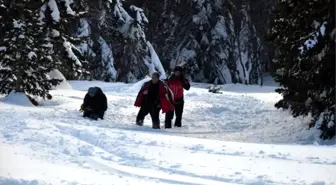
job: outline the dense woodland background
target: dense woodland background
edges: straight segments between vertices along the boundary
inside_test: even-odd
[[[262,73],[271,71],[270,66],[272,53],[264,39],[270,14],[274,1],[240,0],[218,0],[214,1],[208,0],[199,1],[187,0],[138,0],[118,1],[99,0],[95,1],[83,0],[72,1],[58,0],[51,0],[42,5],[41,10],[45,22],[58,31],[62,33],[60,36],[65,38],[72,46],[75,55],[70,57],[77,57],[74,67],[67,58],[66,50],[62,43],[55,45],[55,49],[61,58],[59,70],[70,80],[77,79],[90,79],[109,81],[134,82],[141,79],[154,69],[161,73],[165,73],[161,66],[167,71],[182,63],[187,65],[188,73],[193,81],[213,83],[217,79],[217,83],[231,83],[262,84]]]

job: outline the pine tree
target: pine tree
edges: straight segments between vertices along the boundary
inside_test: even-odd
[[[80,37],[84,36],[88,37],[88,42],[80,45],[79,47],[84,54],[89,57],[89,63],[91,75],[90,79],[109,81],[114,81],[133,82],[142,78],[150,72],[154,70],[157,70],[165,76],[165,73],[159,59],[150,43],[146,41],[145,30],[148,21],[142,9],[132,5],[128,5],[124,6],[124,2],[119,0],[113,1],[103,0],[91,1],[87,0],[86,4],[88,12],[86,17],[81,20],[77,33]]]
[[[85,14],[85,3],[81,0],[72,1],[68,0],[46,0],[44,4],[41,7],[40,15],[40,19],[45,25],[45,30],[53,46],[55,59],[58,65],[57,67],[63,74],[68,80],[75,79],[80,79],[87,75],[88,71],[87,72],[88,65],[85,56],[77,46],[86,42],[85,37],[78,37],[76,33],[80,20]]]
[[[117,4],[117,1],[100,0],[94,1],[87,0],[86,3],[87,9],[87,13],[85,17],[81,19],[79,29],[78,27],[77,33],[79,37],[87,37],[87,43],[82,43],[79,48],[88,56],[88,60],[90,72],[90,79],[103,80],[109,82],[113,82],[117,80],[117,73],[115,65],[115,61],[119,58],[119,54],[122,49],[123,38],[122,34],[117,31],[116,27],[117,19],[113,19],[114,11],[114,5]]]
[[[57,85],[61,81],[56,79],[50,79],[47,75],[53,68],[55,64],[52,55],[52,48],[47,38],[42,25],[39,20],[39,12],[38,10],[41,5],[40,1],[28,0],[23,1],[15,1],[9,3],[5,12],[0,12],[3,16],[2,22],[4,26],[0,43],[1,50],[0,51],[0,63],[2,67],[0,69],[0,93],[8,94],[12,91],[19,92],[23,92],[27,95],[39,96],[43,98],[51,98],[49,91],[53,85]]]
[[[311,115],[313,119],[310,125],[311,127],[316,126],[322,130],[321,138],[325,139],[329,139],[335,136],[335,37],[336,33],[335,24],[335,1],[330,0],[310,1],[303,1],[281,0],[278,3],[276,8],[273,13],[271,24],[268,37],[276,51],[274,62],[274,66],[277,70],[273,77],[282,87],[275,91],[283,95],[283,99],[278,102],[275,106],[278,108],[290,109],[294,117],[301,115]]]
[[[142,12],[142,9],[136,7],[132,5],[129,8],[129,12],[128,14],[120,2],[115,5],[115,9],[117,9],[116,20],[119,20],[119,30],[122,34],[124,39],[123,54],[119,63],[119,73],[118,80],[129,83],[134,82],[146,75],[148,70],[144,62],[149,60],[148,51],[144,30],[145,24],[149,22]]]

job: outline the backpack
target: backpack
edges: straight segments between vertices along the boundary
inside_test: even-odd
[[[174,105],[174,95],[172,91],[165,82],[164,85],[168,93],[166,94],[168,94],[168,98],[171,104]]]

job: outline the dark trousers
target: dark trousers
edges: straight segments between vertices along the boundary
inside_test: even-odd
[[[160,108],[154,105],[144,105],[143,107],[142,105],[139,111],[137,116],[136,121],[138,125],[142,125],[145,117],[146,115],[147,117],[148,113],[150,114],[152,121],[152,128],[157,129],[161,128],[160,127],[160,120],[159,118]]]
[[[181,127],[182,125],[182,117],[184,105],[184,102],[180,102],[173,105],[175,106],[175,110],[173,111],[167,112],[165,118],[165,128],[171,128],[172,126],[172,120],[174,116],[174,112],[176,116],[175,123],[175,127]]]
[[[105,111],[86,111],[88,110],[84,111],[83,116],[83,117],[87,117],[94,120],[98,120],[98,118],[103,119],[104,117],[104,115]]]

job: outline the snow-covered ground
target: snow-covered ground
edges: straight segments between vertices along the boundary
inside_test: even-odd
[[[52,91],[53,100],[45,102],[39,107],[13,105],[13,101],[19,99],[24,102],[20,96],[0,100],[0,185],[96,185],[101,184],[112,185],[150,185],[154,184],[165,185],[210,185],[241,184],[259,185],[264,184],[288,184],[292,185],[305,184],[319,185],[336,184],[336,145],[319,145],[317,129],[306,130],[309,118],[292,118],[288,112],[275,109],[273,104],[281,97],[273,92],[275,87],[267,87],[236,85],[225,85],[223,94],[210,94],[204,84],[192,84],[192,89],[186,93],[183,128],[174,128],[170,130],[152,130],[149,115],[143,128],[134,125],[135,119],[138,109],[133,106],[136,94],[143,83],[131,84],[74,81],[70,83],[73,89]],[[82,118],[78,109],[89,86],[100,86],[108,97],[109,108],[105,120],[93,121]],[[162,113],[161,118],[162,123],[164,118]],[[334,144],[335,140],[327,142]]]

